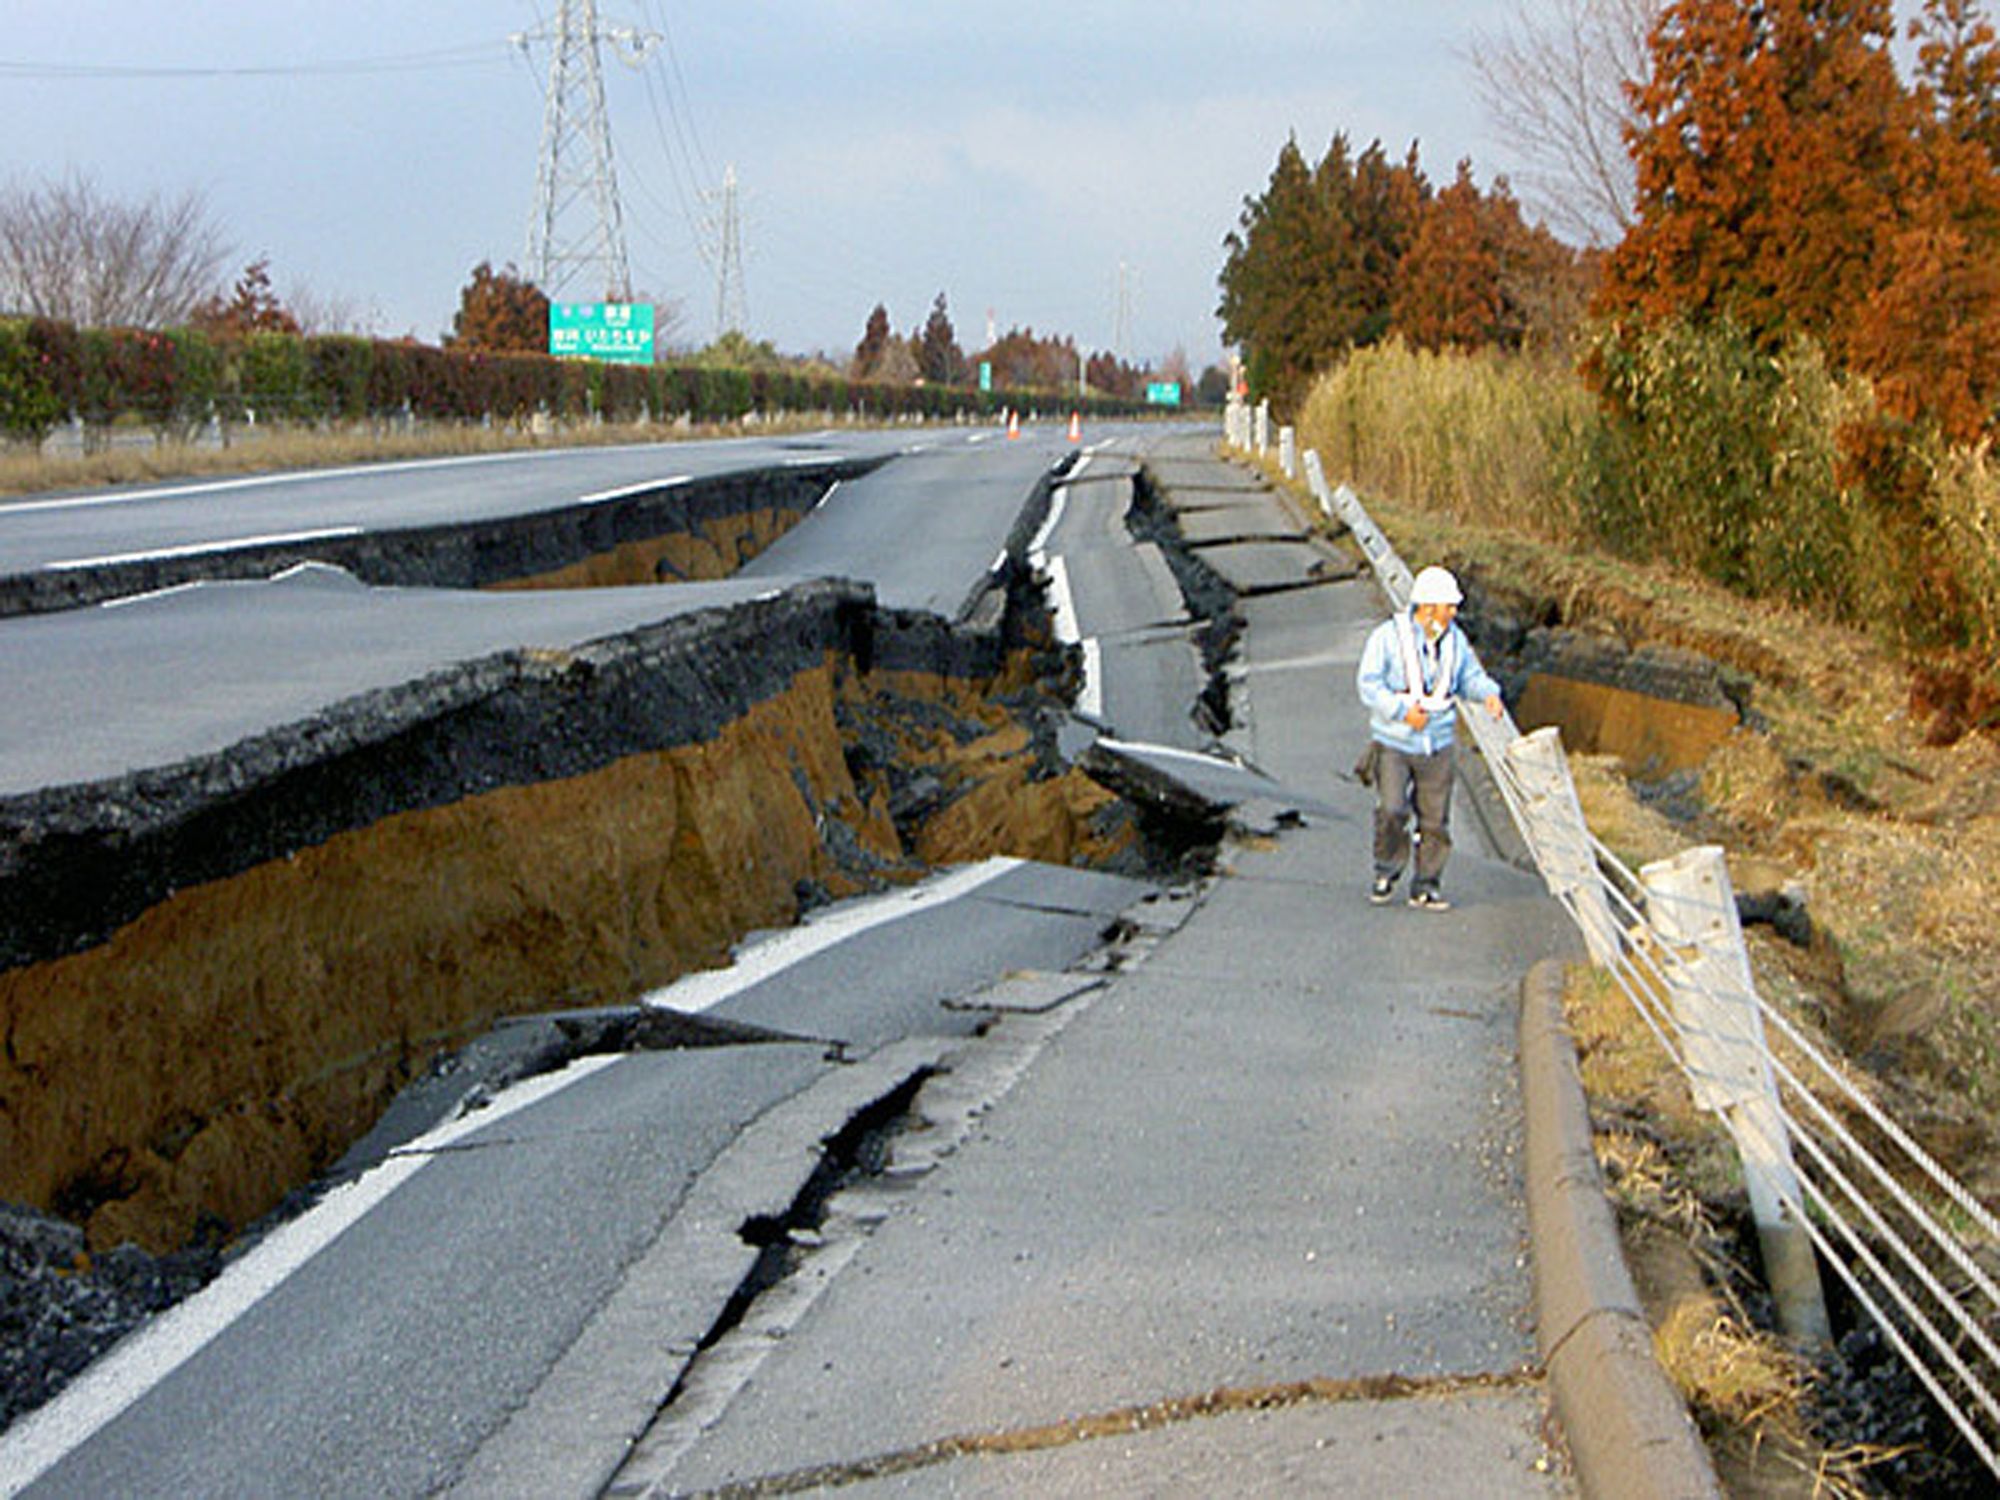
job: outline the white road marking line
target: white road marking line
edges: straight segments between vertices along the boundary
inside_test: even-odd
[[[101,609],[114,609],[164,598],[183,592],[199,589],[205,585],[197,581],[100,601],[97,607]]]
[[[597,504],[661,489],[676,487],[692,482],[694,476],[687,474],[678,474],[659,480],[651,480],[640,483],[579,496],[578,504]]]
[[[1039,570],[1045,566],[1043,560],[1048,541],[1063,515],[1066,503],[1066,489],[1057,488],[1053,491],[1049,512],[1029,545],[1028,554],[1031,565]]]
[[[1009,857],[995,857],[905,890],[865,902],[833,908],[794,928],[779,932],[741,952],[729,968],[698,972],[642,997],[641,1004],[690,1014],[704,1011],[819,953],[875,927],[963,897],[1019,867],[1026,861]]]
[[[1080,642],[1082,635],[1067,575],[1066,561],[1059,555],[1048,559],[1047,570],[1054,622],[1054,629],[1059,641],[1068,644]]]
[[[172,547],[52,562],[43,565],[41,572],[66,571],[118,565],[123,563],[166,559],[248,549],[270,545],[280,545],[358,535],[362,530],[360,526],[349,525],[303,531],[193,543]]]
[[[264,487],[387,473],[574,456],[576,449],[561,448],[529,451],[410,460],[287,472],[106,494],[96,494],[59,499],[0,504],[0,515],[98,507]],[[656,445],[630,444],[592,451],[604,453],[636,451]]]
[[[1146,742],[1123,741],[1107,736],[1097,742],[1113,749],[1143,751],[1152,755],[1241,771],[1250,769],[1239,761],[1231,758]]]
[[[1101,647],[1098,638],[1090,637],[1081,641],[1083,681],[1079,689],[1076,706],[1079,712],[1096,719],[1103,719]]]
[[[504,1090],[488,1106],[432,1130],[353,1181],[332,1189],[313,1209],[277,1229],[201,1291],[126,1338],[51,1402],[29,1414],[0,1436],[0,1500],[9,1500],[144,1396],[421,1169],[437,1151],[517,1111],[538,1103],[622,1059],[617,1054],[580,1059],[563,1069]]]

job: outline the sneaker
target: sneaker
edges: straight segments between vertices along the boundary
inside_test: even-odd
[[[1422,888],[1413,891],[1409,898],[1409,906],[1430,911],[1445,911],[1450,909],[1450,902],[1435,888]]]
[[[1377,875],[1372,881],[1369,893],[1371,903],[1379,905],[1388,903],[1392,899],[1395,885],[1395,877]]]

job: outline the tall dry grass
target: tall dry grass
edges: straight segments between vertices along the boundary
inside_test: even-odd
[[[1302,446],[1316,448],[1331,480],[1350,482],[1360,491],[1443,512],[1456,520],[1506,527],[1556,541],[1578,537],[1577,515],[1566,476],[1572,455],[1593,419],[1594,399],[1567,363],[1555,355],[1420,351],[1393,340],[1354,353],[1315,383],[1298,418]]]
[[[1697,329],[1669,325],[1632,340],[1607,339],[1598,350],[1620,402],[1607,409],[1572,365],[1554,353],[1416,351],[1395,340],[1355,352],[1316,381],[1297,418],[1301,445],[1317,449],[1330,478],[1376,497],[1456,521],[1698,572],[1748,597],[1785,599],[1870,631],[1900,649],[1954,646],[1989,665],[2000,661],[2000,476],[1986,448],[1951,450],[1905,435],[1888,461],[1913,477],[1907,484],[1855,483],[1848,475],[1852,434],[1880,425],[1867,382],[1833,372],[1803,341],[1772,355],[1727,326]]]
[[[1970,608],[1971,638],[1967,645],[1975,656],[1989,663],[2000,661],[2000,473],[1996,473],[1986,442],[1974,448],[1953,450],[1935,465],[1931,489],[1934,516],[1948,555],[1954,559],[1957,580]]]

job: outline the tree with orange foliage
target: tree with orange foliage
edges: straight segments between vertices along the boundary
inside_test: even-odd
[[[212,297],[195,310],[191,320],[193,326],[215,337],[225,339],[240,338],[254,331],[296,335],[301,332],[301,324],[281,303],[271,287],[268,258],[261,258],[249,264],[234,286],[231,299],[226,303],[218,296]]]
[[[489,262],[481,262],[472,272],[470,282],[462,289],[460,306],[445,347],[496,352],[548,352],[549,299],[533,283],[520,276],[512,266],[496,272]]]
[[[2000,401],[2000,156],[2000,59],[1993,30],[1975,0],[1928,0],[1922,18],[1912,23],[1909,35],[1919,42],[1920,169],[1909,186],[1909,223],[1892,241],[1884,279],[1859,319],[1853,345],[1856,365],[1874,378],[1882,409],[1905,422],[1933,421],[1951,442],[1972,442],[1990,430]]]
[[[1400,264],[1392,315],[1394,327],[1416,346],[1427,349],[1479,347],[1502,340],[1501,251],[1495,218],[1472,177],[1470,161],[1460,161],[1455,182],[1437,192],[1424,211],[1415,237]]]
[[[2000,52],[1996,51],[1996,35],[1980,0],[1926,0],[1921,16],[1909,23],[1908,36],[1918,43],[1917,66],[1920,94],[1948,135],[1957,140],[1977,143],[2000,162]]]
[[[1894,26],[1890,0],[1672,0],[1652,35],[1653,72],[1634,94],[1641,122],[1632,141],[1637,178],[1636,221],[1608,257],[1600,308],[1650,322],[1673,316],[1732,319],[1769,347],[1796,330],[1818,338],[1844,363],[1854,315],[1875,291],[1894,239],[1908,225],[1907,188],[1919,175],[1916,104],[1897,78],[1889,49]]]

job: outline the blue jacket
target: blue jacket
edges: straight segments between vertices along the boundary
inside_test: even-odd
[[[1424,730],[1414,730],[1403,720],[1412,701],[1395,616],[1378,625],[1365,644],[1355,680],[1361,702],[1370,712],[1370,735],[1376,742],[1412,754],[1434,754],[1454,741],[1458,696],[1480,703],[1500,692],[1500,686],[1483,668],[1462,629],[1455,622],[1440,643],[1440,652],[1449,658],[1450,680],[1446,685],[1432,684],[1430,694],[1447,699],[1433,710]],[[1422,631],[1411,621],[1418,642]]]

